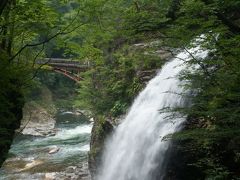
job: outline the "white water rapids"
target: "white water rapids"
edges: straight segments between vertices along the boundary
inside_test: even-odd
[[[171,115],[168,113],[160,113],[161,109],[169,107],[171,108],[184,106],[185,102],[184,98],[179,94],[184,93],[183,86],[178,86],[183,83],[177,77],[181,71],[188,67],[183,61],[187,61],[191,58],[189,52],[193,53],[196,58],[206,58],[207,52],[199,49],[199,46],[180,53],[172,60],[162,67],[162,69],[155,78],[150,81],[147,86],[138,96],[129,111],[125,119],[116,129],[112,137],[107,142],[103,157],[103,161],[100,172],[97,177],[98,180],[148,180],[163,179],[164,176],[167,153],[170,145],[170,140],[164,140],[163,138],[168,135],[178,131],[181,129],[181,125],[185,118],[178,118],[170,119],[165,117]]]

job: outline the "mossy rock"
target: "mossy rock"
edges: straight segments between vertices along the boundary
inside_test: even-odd
[[[92,178],[93,180],[98,170],[98,168],[101,163],[102,152],[103,152],[105,142],[107,138],[113,131],[113,125],[107,120],[103,117],[97,117],[99,118],[95,119],[94,124],[92,130],[90,146],[90,150],[88,160],[89,164],[89,168]]]

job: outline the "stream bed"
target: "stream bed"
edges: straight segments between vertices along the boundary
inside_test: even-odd
[[[27,135],[20,135],[16,136],[9,152],[9,158],[5,162],[0,170],[0,179],[3,180],[51,180],[55,179],[64,180],[72,179],[85,180],[89,180],[89,177],[87,161],[87,156],[89,149],[90,136],[92,125],[88,119],[85,116],[68,111],[61,111],[56,114],[56,133],[54,136],[44,137],[39,137]]]

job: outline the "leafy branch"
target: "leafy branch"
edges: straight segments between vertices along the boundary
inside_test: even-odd
[[[71,33],[77,29],[85,24],[85,23],[80,24],[76,26],[69,30],[68,30],[75,22],[79,14],[80,10],[79,9],[76,15],[68,25],[64,28],[55,34],[44,40],[43,41],[31,44],[26,44],[17,51],[9,60],[9,62],[13,61],[16,57],[22,53],[26,48],[30,47],[34,47],[42,45],[44,45],[49,42],[55,38],[59,36],[64,35]]]

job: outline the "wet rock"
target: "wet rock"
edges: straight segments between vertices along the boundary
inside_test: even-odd
[[[56,176],[56,173],[46,173],[45,175],[45,179],[43,180],[55,180]]]
[[[136,75],[141,81],[141,82],[145,83],[152,79],[156,74],[158,70],[159,69],[154,69],[150,70],[138,71]]]
[[[92,113],[90,111],[86,110],[81,110],[77,109],[79,110],[74,111],[80,115],[84,115],[85,116],[89,118],[87,119],[91,119],[92,117]]]
[[[58,152],[60,149],[59,147],[55,146],[51,148],[48,153],[50,154],[54,154]]]
[[[87,164],[84,163],[84,164],[77,166],[70,166],[66,168],[63,172],[56,173],[55,178],[57,180],[62,180],[60,179],[67,180],[91,180],[89,173]]]
[[[38,160],[33,160],[33,161],[26,164],[24,168],[20,170],[20,172],[23,171],[25,171],[37,166],[44,163],[42,162],[44,161]]]
[[[2,166],[2,168],[3,168],[8,171],[11,171],[18,172],[25,168],[25,166],[27,162],[28,161],[21,159],[23,158],[17,157],[13,158],[10,158],[5,161]]]
[[[17,132],[20,133],[27,135],[40,136],[53,135],[54,133],[54,127],[56,122],[54,118],[54,114],[55,115],[57,110],[53,102],[52,97],[52,93],[47,87],[43,86],[39,89],[39,91],[37,95],[39,100],[35,101],[34,100],[28,101],[25,104],[23,108],[23,117],[21,121],[21,125]]]
[[[54,128],[56,122],[54,118],[53,119],[53,114],[52,114],[40,105],[34,102],[27,102],[24,107],[23,110],[23,117],[20,129],[16,131],[18,132],[26,135],[41,136],[51,136],[55,134],[56,132]]]
[[[114,126],[108,120],[104,119],[95,119],[92,130],[91,137],[90,146],[90,150],[88,160],[89,169],[92,179],[94,180],[96,174],[98,170],[99,165],[101,161],[101,157],[104,146],[104,143],[107,138],[112,132],[114,128]]]
[[[74,173],[77,167],[75,166],[71,166],[67,168],[66,173]]]

